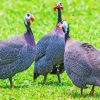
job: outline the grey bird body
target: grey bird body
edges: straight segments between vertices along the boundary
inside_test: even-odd
[[[40,75],[44,75],[45,77],[44,76],[44,80],[43,84],[44,83],[46,82],[46,78],[48,73],[55,74],[59,77],[58,78],[59,82],[61,82],[60,77],[60,73],[64,72],[63,59],[64,59],[63,55],[64,57],[64,43],[65,45],[64,38],[64,34],[63,29],[60,28],[60,27],[63,22],[61,16],[61,11],[63,8],[62,3],[60,2],[58,2],[56,6],[55,8],[54,6],[54,10],[56,10],[57,8],[58,12],[58,19],[56,27],[50,32],[41,39],[39,41],[36,46],[36,53],[34,71],[34,80]]]
[[[44,75],[53,71],[53,67],[56,68],[56,65],[59,65],[63,63],[63,55],[64,55],[64,33],[63,30],[57,27],[53,30],[48,35],[46,35],[46,38],[48,36],[48,40],[45,41],[45,45],[43,44],[42,43],[44,43],[44,42],[42,42],[42,40],[44,41],[44,39],[40,40],[39,43],[40,43],[41,40],[41,43],[42,45],[39,45],[39,47],[37,47],[38,45],[36,45],[36,48],[42,48],[41,50],[43,51],[41,54],[41,57],[39,58],[40,59],[35,62],[35,66],[34,66],[34,72],[38,73],[39,75]],[[64,72],[64,67],[62,67]],[[45,36],[43,38],[45,38]],[[56,72],[54,74],[56,74]],[[37,49],[40,50],[40,49]],[[37,53],[40,54],[40,53]],[[58,31],[58,30],[60,30]],[[46,41],[48,41],[46,42]],[[40,47],[40,46],[42,46]],[[38,59],[38,58],[37,58]],[[52,74],[53,74],[53,73]]]
[[[21,37],[21,42],[18,41],[19,37],[18,40],[16,37],[14,40],[15,41],[10,41],[12,40],[8,41],[6,40],[0,41],[0,78],[3,79],[8,78],[13,76],[17,73],[22,71],[26,69],[32,64],[34,57],[35,45],[34,47],[27,42],[25,44],[25,40]],[[15,40],[17,39],[17,41]],[[16,41],[16,44],[15,42]]]
[[[91,96],[95,95],[94,94],[94,87],[96,86],[100,86],[100,50],[97,49],[91,45],[90,44],[77,41],[71,38],[70,39],[69,31],[70,33],[69,26],[69,25],[67,21],[64,21],[62,26],[63,30],[65,33],[65,43],[64,60],[64,66],[66,71],[68,75],[72,81],[77,87],[81,88],[81,97],[83,94],[83,89],[88,87],[86,86],[88,85],[92,85],[92,88],[89,94]]]
[[[35,42],[34,37],[32,31],[30,27],[30,20],[34,21],[32,20],[34,20],[33,16],[29,13],[25,15],[24,21],[25,27],[26,25],[27,32],[26,32],[22,35],[10,38],[11,39],[1,40],[0,41],[0,79],[4,79],[9,78],[11,89],[13,85],[12,78],[15,74],[23,71],[30,67],[33,61],[34,61],[35,53]]]
[[[68,39],[67,39],[65,47],[64,62],[65,69],[68,75],[72,81],[77,87],[81,88],[82,89],[87,87],[85,86],[89,84],[95,86],[100,86],[100,51],[96,49],[96,48],[91,45],[87,43],[84,43],[76,41],[70,38]],[[90,92],[90,93],[92,96],[94,92],[92,91],[94,90],[90,90],[93,92]]]
[[[48,46],[49,42],[49,41],[51,37],[50,35],[45,35],[44,37],[40,39],[36,45],[36,49],[35,60],[36,61],[45,55],[47,46]]]

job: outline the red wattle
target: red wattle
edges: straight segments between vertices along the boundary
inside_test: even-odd
[[[54,7],[54,11],[56,11],[57,7]]]

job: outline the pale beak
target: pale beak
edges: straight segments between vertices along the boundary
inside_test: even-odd
[[[33,23],[34,20],[34,17],[32,16],[31,15],[30,19]]]
[[[28,24],[29,23],[31,19],[32,23],[34,21],[34,17],[32,16],[31,16],[28,18],[27,19]]]

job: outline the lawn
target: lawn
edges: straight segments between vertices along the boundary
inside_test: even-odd
[[[48,74],[47,85],[43,86],[41,83],[42,79],[43,81],[43,76],[39,77],[35,83],[34,84],[32,79],[34,63],[33,63],[28,70],[25,71],[21,73],[16,74],[13,78],[14,83],[15,87],[11,90],[9,87],[9,82],[6,78],[6,80],[1,80],[0,78],[0,100],[51,100],[85,100],[89,99],[94,100],[99,100],[100,96],[100,88],[96,86],[95,92],[96,90],[94,97],[89,97],[88,94],[91,88],[91,86],[89,86],[89,88],[84,90],[84,94],[83,97],[80,97],[80,89],[74,86],[65,71],[61,76],[62,80],[61,84],[58,83],[57,76],[49,75]],[[23,21],[24,16],[27,12],[31,12],[34,16],[35,17],[35,21],[31,24],[32,31],[34,32],[34,35],[36,42],[53,28],[55,27],[57,20],[57,12],[53,12],[53,8],[58,0],[30,0],[0,0],[0,39],[5,39],[10,37],[19,35],[24,33],[26,29],[25,28]],[[64,11],[62,12],[62,16],[63,20],[68,20],[70,24],[70,34],[72,38],[90,43],[96,47],[100,49],[100,1],[98,0],[61,0],[61,3],[62,1],[64,7]]]

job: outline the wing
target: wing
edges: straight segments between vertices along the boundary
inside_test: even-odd
[[[51,60],[47,60],[45,55],[44,57],[43,55],[43,57],[39,59],[39,60],[35,62],[35,64],[34,68],[35,72],[38,72],[40,74],[46,74],[52,71],[52,61]]]
[[[23,44],[19,44],[15,43],[17,44],[11,42],[1,41],[0,42],[0,66],[3,65],[11,63],[15,61],[18,57],[20,51],[23,46]]]
[[[81,46],[86,52],[89,58],[89,62],[90,61],[92,66],[95,66],[95,68],[100,66],[100,51],[96,49],[96,48],[91,45],[87,43],[83,43]]]
[[[41,39],[40,39],[36,46],[36,54],[35,52],[36,55],[35,60],[37,60],[45,55],[47,46],[48,46],[49,42],[49,40],[51,36],[47,35],[46,35]]]
[[[87,55],[82,48],[81,49],[79,45],[79,48],[77,45],[76,48],[73,46],[70,48],[72,49],[66,50],[64,57],[65,59],[64,58],[65,66],[66,71],[68,67],[68,70],[69,68],[71,72],[73,72],[78,75],[84,77],[91,75],[92,71],[91,65],[88,59]]]
[[[92,72],[92,76],[99,77],[100,77],[100,51],[96,49],[93,51],[88,53],[88,57],[90,58],[88,58],[91,64],[93,71]]]

